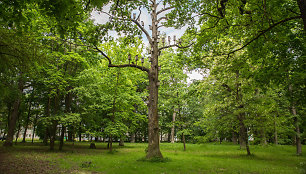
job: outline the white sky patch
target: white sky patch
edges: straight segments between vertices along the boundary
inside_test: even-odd
[[[172,37],[171,38],[171,44],[173,44],[173,37],[175,34],[177,40],[181,37],[182,37],[188,27],[189,26],[184,26],[184,27],[180,29],[176,29],[173,27],[160,27],[159,31],[160,31],[161,35],[165,34],[166,36],[165,41],[167,42],[164,44],[168,44],[168,36]],[[146,8],[141,8],[141,12],[140,21],[143,21],[145,30],[149,33],[150,36],[152,36],[152,32],[153,31],[149,30],[149,25],[152,25],[151,15],[149,13]],[[100,11],[93,11],[91,14],[91,19],[94,19],[95,24],[104,24],[109,21],[109,17],[107,14],[99,12]],[[208,74],[201,72],[201,70],[194,70],[192,71],[188,71],[184,72],[188,75],[187,83],[190,84],[194,80],[199,80],[204,79],[202,78]],[[143,32],[142,37],[145,47],[148,47],[149,45],[148,39],[147,39],[145,34]],[[114,37],[115,39],[119,37],[118,33],[114,31],[109,31],[108,33],[109,35]],[[104,7],[103,6],[103,11],[109,13],[111,4],[109,4]],[[133,13],[136,13],[137,18],[140,12],[137,8],[131,12],[131,18],[133,17]],[[166,16],[164,15],[169,12],[169,10],[158,15],[158,18]],[[161,10],[165,6],[159,5],[157,11]],[[163,25],[161,24],[166,20],[162,20],[159,25]]]

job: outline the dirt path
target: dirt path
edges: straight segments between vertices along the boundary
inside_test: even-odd
[[[67,171],[63,171],[58,169],[57,165],[48,161],[38,159],[34,158],[29,158],[17,157],[7,152],[0,151],[0,173],[3,174],[47,174],[70,173],[72,172]]]

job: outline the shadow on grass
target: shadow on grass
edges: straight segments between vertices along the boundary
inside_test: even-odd
[[[157,157],[148,159],[145,157],[143,157],[139,159],[136,161],[141,162],[145,162],[160,163],[164,163],[172,161],[171,160],[171,159],[167,157],[165,158],[159,158]]]

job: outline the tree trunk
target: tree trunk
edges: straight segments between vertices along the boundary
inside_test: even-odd
[[[237,137],[235,131],[232,131],[232,142],[235,144],[237,144]]]
[[[131,143],[135,143],[135,133],[131,133]]]
[[[275,114],[274,117],[274,141],[275,145],[278,145],[278,140],[277,127],[276,118],[277,118]]]
[[[64,143],[64,137],[66,128],[63,124],[62,126],[60,138],[60,142],[59,149],[61,151],[63,147]]]
[[[174,143],[174,135],[175,131],[174,133],[175,129],[175,124],[176,112],[174,108],[174,110],[172,120],[171,134],[171,143]]]
[[[305,0],[297,0],[298,5],[301,13],[302,21],[303,19],[304,28],[304,32],[306,32],[306,4]]]
[[[11,113],[9,121],[8,131],[5,143],[4,142],[4,146],[12,146],[13,144],[13,140],[14,132],[18,115],[21,101],[21,97],[19,96],[17,96],[17,98],[14,102],[13,107],[13,111]],[[21,76],[18,82],[18,87],[20,94],[21,95],[23,91],[23,82],[21,78]]]
[[[53,151],[54,149],[56,137],[56,131],[57,125],[57,121],[53,120],[52,122],[52,126],[50,128],[50,132],[49,130],[50,134],[50,150]]]
[[[32,103],[30,99],[29,104],[28,113],[26,123],[24,128],[25,130],[24,131],[22,143],[23,143],[27,142],[25,141],[26,137],[27,129],[28,129],[28,125],[30,120],[31,112],[31,107]]]
[[[154,24],[157,22],[157,11],[153,10],[151,16],[152,14],[152,35],[153,41],[151,46],[153,51],[151,53],[152,60],[151,65],[151,67],[148,74],[149,82],[149,92],[148,113],[148,151],[146,157],[147,159],[156,158],[163,158],[163,157],[160,151],[159,142],[159,135],[158,114],[158,85],[159,87],[160,83],[158,80],[158,60],[159,52],[157,40],[157,25]],[[153,9],[157,9],[157,5],[156,0],[152,0],[152,5]]]
[[[292,109],[292,113],[294,116],[294,120],[296,135],[296,153],[297,155],[301,155],[302,153],[301,137],[300,132],[299,122],[297,116],[297,114],[295,106],[293,105],[291,109]]]
[[[54,148],[56,137],[57,128],[58,122],[56,119],[53,119],[52,122],[52,126],[50,128],[50,150],[53,151],[54,149]],[[59,89],[57,89],[56,95],[54,97],[54,107],[53,112],[54,116],[58,114],[59,108],[59,100],[58,95],[59,97]]]
[[[267,145],[266,134],[264,128],[262,128],[261,131],[261,144],[263,145]]]
[[[124,141],[122,136],[120,137],[119,146],[124,146]]]
[[[113,149],[112,148],[112,142],[113,140],[111,135],[110,134],[109,141],[109,149],[111,153]]]
[[[239,121],[240,125],[240,136],[239,134],[240,140],[239,139],[240,143],[240,148],[246,148],[247,152],[247,155],[251,155],[248,142],[247,128],[245,126],[243,122],[244,119],[242,114],[240,114],[240,116],[238,117],[240,117]]]
[[[18,125],[18,129],[16,135],[15,144],[17,144],[17,140],[18,140],[21,127],[21,126],[20,122]]]
[[[158,115],[157,107],[158,101],[158,96],[157,77],[156,79],[157,73],[157,68],[153,67],[152,67],[153,71],[155,68],[155,76],[150,74],[149,77],[149,93],[148,114],[149,115],[148,120],[148,147],[148,151],[146,156],[148,159],[158,157],[156,158],[161,158],[163,157],[160,151],[159,142],[159,134]]]
[[[43,144],[47,146],[48,144],[49,130],[50,129],[46,128],[44,137],[43,142]]]
[[[73,140],[72,136],[73,138],[73,126],[68,126],[68,140],[66,140],[72,142]]]
[[[184,151],[186,151],[186,149],[185,136],[183,132],[182,134],[182,139],[184,147]]]

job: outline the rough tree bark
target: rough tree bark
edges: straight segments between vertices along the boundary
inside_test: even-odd
[[[176,109],[174,109],[172,120],[171,135],[171,143],[174,143],[174,135],[175,131],[174,133],[175,129],[175,123],[176,113]]]
[[[304,28],[304,32],[306,32],[306,1],[304,0],[297,0],[298,5],[301,13],[302,21],[303,19]]]
[[[248,142],[248,138],[247,129],[244,123],[245,117],[245,113],[241,111],[238,115],[239,127],[239,138],[240,148],[246,148],[247,152],[247,155],[251,155]],[[239,79],[239,71],[237,71],[236,74],[236,101],[238,106],[237,109],[242,109],[244,106],[242,102],[242,95],[240,91],[241,82],[240,84]]]
[[[65,112],[66,114],[70,112],[71,110],[72,95],[71,92],[68,92],[65,97]],[[64,143],[64,137],[66,129],[66,126],[62,125],[61,134],[60,139],[59,150],[62,150]],[[69,91],[73,88],[70,86],[65,90]]]
[[[294,114],[294,122],[296,134],[296,153],[297,155],[301,155],[302,153],[301,137],[300,129],[299,124],[299,122],[297,116],[297,112],[294,104],[293,104],[291,109],[292,111],[293,116]]]
[[[13,107],[13,109],[10,115],[8,130],[8,131],[5,143],[2,145],[7,146],[11,146],[13,145],[13,141],[14,133],[15,128],[18,115],[21,101],[21,96],[18,95],[14,102]],[[18,81],[18,88],[20,95],[22,94],[23,90],[23,82],[21,76]]]
[[[295,134],[296,140],[296,153],[297,155],[301,155],[302,153],[302,151],[301,136],[299,124],[299,120],[297,115],[297,111],[295,105],[296,105],[295,102],[293,94],[293,88],[291,83],[289,86],[289,93],[291,97],[291,113],[293,114],[293,118],[295,129],[296,136]]]
[[[27,129],[28,129],[28,125],[30,120],[31,113],[31,109],[32,103],[30,98],[29,104],[28,113],[26,123],[24,128],[25,130],[24,131],[22,143],[23,143],[27,142],[25,141],[26,137]]]
[[[185,136],[183,132],[182,134],[182,139],[184,147],[184,151],[186,151],[186,149]]]

